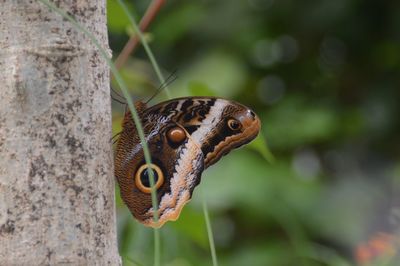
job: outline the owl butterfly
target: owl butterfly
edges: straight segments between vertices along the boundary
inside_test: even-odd
[[[118,142],[115,155],[115,174],[120,187],[121,196],[135,218],[146,226],[159,227],[168,221],[177,219],[183,207],[191,198],[194,188],[199,184],[203,170],[215,163],[224,155],[232,150],[253,140],[257,135],[260,129],[260,121],[253,111],[238,103],[217,98],[203,97],[190,97],[175,99],[160,103],[148,108],[145,103],[139,102],[135,104],[144,129],[145,136],[151,155],[151,165],[146,164],[141,143],[129,109],[125,114],[122,125],[122,130]],[[153,171],[157,192],[158,214],[159,220],[154,223],[153,216],[154,212],[151,199],[151,188],[147,169],[151,167]]]

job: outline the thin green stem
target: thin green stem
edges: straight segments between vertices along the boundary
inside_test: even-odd
[[[160,229],[158,228],[154,228],[154,264],[155,266],[159,266],[160,264],[160,256],[161,252],[160,247],[161,246],[160,239]]]
[[[93,43],[99,51],[102,56],[106,61],[110,68],[110,69],[122,91],[132,115],[132,117],[136,126],[141,143],[143,148],[145,160],[147,164],[151,164],[151,158],[141,122],[138,114],[128,92],[127,88],[125,83],[111,59],[107,53],[103,48],[98,41],[95,36],[86,29],[80,25],[77,21],[61,9],[56,6],[52,3],[47,0],[39,0],[39,1],[71,22],[72,26],[73,25],[87,36]],[[154,213],[154,221],[157,222],[158,221],[157,202],[154,178],[154,174],[152,170],[149,170],[150,184],[152,188],[151,195],[152,193],[152,202]],[[155,265],[158,266],[159,264],[159,247],[154,250],[158,253],[155,256]],[[155,237],[159,238],[157,231],[155,229]],[[154,244],[159,245],[159,240]]]
[[[129,19],[131,23],[143,46],[156,73],[157,76],[161,83],[161,84],[165,84],[165,79],[153,54],[139,27],[134,18],[129,11],[127,7],[123,1],[122,0],[118,0],[118,2],[122,8]],[[167,85],[165,85],[165,90],[167,97],[167,98],[171,98],[171,96]]]
[[[203,209],[206,225],[208,236],[211,254],[212,256],[213,266],[218,266],[218,264],[215,246],[214,242],[213,233],[210,221],[208,209],[207,204],[205,198],[203,198]]]
[[[142,33],[139,27],[125,4],[122,0],[118,0],[118,2],[124,11],[126,15],[129,19],[144,48],[161,83],[161,84],[165,84],[165,80],[162,74],[153,54]],[[160,236],[159,229],[155,227],[154,232],[154,266],[160,266],[160,252],[161,254],[160,245]],[[157,204],[156,191],[153,173],[151,170],[150,184],[152,189],[151,195],[154,212],[154,221],[156,222],[158,221]],[[170,94],[166,85],[165,90],[168,98],[170,98]]]
[[[106,61],[109,66],[111,71],[120,87],[122,92],[125,97],[133,119],[138,131],[138,134],[142,144],[146,163],[151,164],[151,158],[140,119],[128,92],[126,85],[112,61],[107,53],[96,39],[95,36],[85,29],[70,16],[47,0],[39,0],[39,1],[71,22],[74,26],[85,34],[93,43],[100,52],[102,56]],[[122,1],[118,0],[118,1],[129,18],[148,55],[150,60],[161,83],[165,85],[165,80],[155,59],[153,54],[150,49],[135,21]],[[213,234],[211,226],[206,202],[204,200],[203,204],[203,208],[207,229],[213,263],[214,266],[218,265],[214,242]],[[153,171],[149,171],[150,180],[150,184],[152,188],[152,202],[154,213],[154,221],[158,222],[157,202],[154,175]],[[154,242],[155,246],[154,263],[155,266],[160,265],[160,240],[159,229],[154,229]],[[166,93],[168,98],[171,98],[168,88],[166,88]]]
[[[142,33],[139,27],[133,17],[130,13],[128,9],[122,0],[118,0],[121,6],[128,17],[132,25],[144,47],[147,54],[159,79],[161,84],[165,84],[165,80],[155,59],[153,54]],[[210,222],[208,210],[205,200],[203,202],[203,210],[206,222],[207,229],[210,246],[213,263],[214,266],[218,265],[217,261],[216,250],[215,250],[213,234]],[[156,235],[158,231],[155,231],[155,255],[158,254],[157,249],[157,243],[159,243],[159,240]],[[167,85],[165,86],[167,97],[171,98]]]

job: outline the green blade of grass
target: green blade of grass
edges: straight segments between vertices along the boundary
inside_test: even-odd
[[[210,249],[213,263],[213,266],[218,266],[218,264],[215,246],[214,241],[213,233],[210,221],[208,209],[207,204],[205,198],[203,198],[203,209],[205,220],[208,236]]]
[[[129,94],[125,83],[111,59],[104,48],[100,44],[94,35],[82,26],[73,18],[64,11],[56,6],[52,3],[47,0],[38,0],[43,4],[53,11],[59,14],[66,19],[73,25],[87,36],[93,43],[99,51],[101,55],[106,61],[120,88],[126,100],[136,127],[138,132],[139,137],[143,148],[145,160],[147,164],[151,164],[151,158],[147,143],[145,137],[142,125],[138,114],[131,99]],[[154,213],[153,217],[155,222],[158,222],[157,202],[154,178],[154,174],[151,169],[149,172],[149,179],[151,187],[152,202]],[[160,251],[159,246],[159,234],[157,229],[155,229],[155,264],[156,266],[160,265],[159,260],[159,255]]]
[[[125,84],[118,71],[106,52],[94,36],[71,17],[62,10],[58,8],[47,0],[38,0],[51,9],[70,21],[73,25],[87,35],[99,50],[102,56],[107,62],[126,100],[134,121],[137,128],[139,137],[143,147],[145,160],[149,165],[151,162],[151,157],[148,149],[140,119],[132,101],[131,100]],[[139,28],[122,1],[118,0],[129,18],[141,41],[146,51],[158,77],[160,80],[161,84],[165,84],[165,80],[156,61]],[[214,266],[218,265],[217,260],[212,229],[211,226],[206,202],[204,200],[203,205],[203,210],[206,222],[207,229],[213,263]],[[160,265],[160,243],[159,230],[154,228],[154,243],[155,247],[154,258],[154,265]],[[154,173],[150,171],[150,184],[152,188],[152,202],[154,213],[154,221],[158,222],[157,203],[154,181]],[[166,93],[168,98],[171,98],[169,91],[166,87]]]
[[[128,17],[135,31],[143,45],[148,56],[159,79],[161,84],[165,84],[165,80],[161,72],[157,62],[154,57],[152,52],[145,39],[136,22],[126,6],[122,0],[118,0],[119,3]],[[212,230],[206,201],[204,199],[203,204],[203,210],[205,218],[208,235],[213,263],[214,266],[218,266],[216,252],[214,243],[214,239]],[[159,244],[158,232],[156,229],[155,234],[155,245],[156,252]],[[167,96],[170,100],[171,97],[167,86],[165,86]],[[159,254],[159,251],[155,254]]]
[[[138,25],[125,4],[122,0],[118,0],[119,4],[130,21],[144,48],[159,79],[161,84],[166,84],[165,79],[162,74],[159,66],[153,54]],[[160,234],[158,228],[154,228],[154,266],[160,266],[160,256],[161,252],[160,247]],[[152,188],[152,202],[156,202],[156,205],[153,204],[153,209],[156,210],[157,204],[156,193],[154,193]],[[165,91],[168,98],[171,98],[167,85],[165,85]],[[150,184],[153,189],[154,187],[154,177],[150,179]],[[157,220],[155,219],[157,222],[158,218],[157,216]]]

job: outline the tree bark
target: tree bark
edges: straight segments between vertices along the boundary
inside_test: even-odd
[[[37,1],[19,0],[0,0],[0,200],[0,265],[119,265],[120,261],[117,248],[115,215],[114,186],[111,139],[111,115],[109,87],[109,68],[89,39],[66,20]],[[69,0],[55,2],[68,13],[94,34],[107,50],[107,37],[105,0]]]

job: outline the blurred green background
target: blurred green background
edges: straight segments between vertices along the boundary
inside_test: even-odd
[[[170,85],[172,96],[211,95],[236,100],[254,109],[262,121],[262,137],[252,144],[231,153],[214,166],[203,173],[201,185],[195,190],[192,201],[185,207],[178,221],[168,223],[161,229],[162,247],[162,265],[212,265],[202,207],[203,198],[208,202],[220,265],[400,265],[400,260],[395,256],[400,217],[400,118],[400,1],[344,0],[297,1],[293,0],[191,1],[176,0],[167,2],[146,33],[146,37],[166,76],[177,68],[178,79]],[[151,265],[153,261],[153,231],[137,223],[122,203],[117,192],[119,246],[124,265]],[[138,47],[121,71],[129,85],[133,99],[147,99],[160,85],[142,47]],[[133,31],[115,0],[108,2],[108,17],[110,44],[115,58]],[[130,1],[130,8],[138,21],[143,15],[150,1]],[[118,132],[124,107],[114,101],[113,106],[113,129]],[[162,93],[152,104],[164,100]]]

